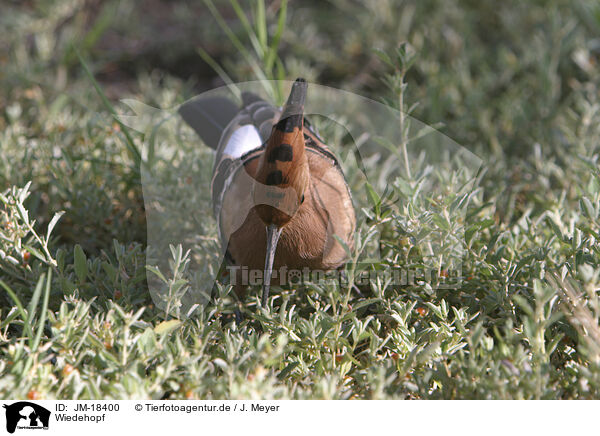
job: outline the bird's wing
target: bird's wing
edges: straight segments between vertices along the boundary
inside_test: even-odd
[[[304,129],[304,133],[305,145],[307,151],[314,153],[331,161],[333,167],[335,167],[343,176],[342,169],[336,156],[330,149],[323,141],[309,123]]]
[[[216,165],[218,165],[222,155],[229,154],[230,157],[236,158],[240,158],[245,154],[259,147],[268,140],[273,125],[278,119],[280,114],[280,110],[272,105],[263,100],[258,99],[249,102],[250,104],[241,109],[231,120],[225,128],[221,137],[217,150]],[[240,144],[240,139],[238,130],[242,128],[245,129],[244,136],[244,140]],[[230,153],[233,148],[237,154],[232,156]],[[232,149],[232,140],[235,144]]]
[[[350,249],[353,245],[353,235],[356,223],[356,219],[351,191],[347,183],[341,166],[336,156],[323,141],[310,124],[305,124],[304,134],[306,150],[313,156],[309,156],[309,163],[311,163],[311,173],[317,199],[321,204],[322,209],[327,212],[329,217],[328,221],[327,238],[323,261],[331,266],[340,264],[346,256],[344,250],[332,235],[337,235]],[[325,201],[326,198],[333,199],[331,202]]]

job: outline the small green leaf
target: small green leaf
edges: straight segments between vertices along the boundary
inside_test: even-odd
[[[35,315],[37,307],[42,291],[44,281],[45,277],[45,274],[42,274],[39,279],[37,283],[33,294],[28,306],[27,313],[28,314],[27,323],[30,325],[32,325]]]
[[[44,262],[48,261],[47,260],[45,256],[37,249],[35,247],[28,245],[26,245],[22,248],[24,248],[29,252],[35,256],[35,257]]]
[[[105,261],[104,260],[101,264],[103,269],[113,283],[116,282],[117,275],[117,271],[115,267],[114,267],[109,263]]]
[[[159,324],[154,328],[154,332],[157,334],[162,335],[169,333],[176,329],[183,324],[180,320],[170,320],[168,321],[164,321]]]
[[[374,189],[371,184],[367,182],[365,186],[369,200],[377,215],[380,215],[381,198]]]
[[[64,272],[65,263],[65,259],[66,253],[64,249],[60,248],[56,251],[56,255],[55,255],[57,263],[57,267],[60,272]]]
[[[51,287],[52,275],[52,271],[49,267],[48,272],[46,278],[46,285],[44,291],[44,296],[40,313],[40,317],[37,324],[37,331],[31,347],[33,352],[37,351],[44,330],[46,319]],[[43,277],[39,280],[41,281]]]
[[[60,212],[55,213],[53,217],[48,225],[46,237],[46,241],[49,241],[52,232],[55,226],[59,220],[65,212],[64,211],[60,211]]]
[[[390,67],[394,67],[393,61],[387,53],[381,49],[377,48],[373,49],[373,51],[380,59]]]
[[[591,201],[586,197],[582,197],[580,201],[580,207],[585,213],[588,217],[589,218],[593,220],[597,218],[597,214],[595,209]]]
[[[156,337],[155,338],[156,333],[150,328],[146,328],[144,332],[141,334],[136,343],[139,349],[142,353],[149,354],[155,350],[157,346]]]
[[[85,254],[81,246],[77,244],[74,249],[74,261],[75,271],[78,279],[80,283],[84,282],[87,276],[88,272],[87,263],[87,259]]]
[[[28,212],[23,206],[21,203],[17,203],[17,207],[20,217],[25,223],[29,223],[29,219]]]
[[[162,281],[167,284],[168,284],[168,280],[166,278],[159,269],[155,266],[146,265],[146,269],[154,274]]]
[[[291,372],[300,364],[297,362],[292,362],[279,372],[278,376],[277,374],[278,379],[283,380],[288,377]]]

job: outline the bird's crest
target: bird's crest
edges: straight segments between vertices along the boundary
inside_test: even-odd
[[[255,178],[257,182],[254,193],[254,197],[258,212],[264,222],[284,225],[291,217],[281,209],[295,210],[302,202],[302,198],[308,185],[310,176],[306,154],[303,130],[304,107],[307,91],[307,82],[300,78],[294,82],[288,99],[284,107],[279,121],[274,125],[263,155]],[[274,207],[270,206],[274,200],[283,207]],[[287,188],[293,188],[292,195],[288,195],[289,191],[283,191]]]

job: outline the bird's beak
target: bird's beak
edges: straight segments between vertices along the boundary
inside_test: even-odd
[[[266,257],[265,260],[262,302],[262,306],[266,308],[269,293],[273,264],[277,245],[282,229],[274,224],[266,225],[267,239]]]

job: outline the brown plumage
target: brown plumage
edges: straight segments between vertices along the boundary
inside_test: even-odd
[[[263,304],[266,303],[270,284],[281,283],[281,277],[271,280],[271,268],[278,271],[282,266],[291,269],[331,270],[342,266],[347,259],[345,251],[334,235],[351,247],[355,224],[355,216],[349,189],[337,160],[303,116],[307,85],[303,79],[298,79],[293,85],[288,101],[281,111],[250,95],[245,95],[245,100],[251,100],[225,127],[218,145],[213,177],[213,198],[216,217],[218,221],[222,243],[227,245],[227,258],[232,264],[252,270],[264,270]],[[181,111],[184,118],[205,139],[207,127],[197,122],[198,106],[192,112],[184,106]],[[235,291],[240,298],[245,291],[240,268],[237,272]],[[230,108],[224,111],[229,118],[231,112]],[[216,105],[212,102],[202,110]]]

